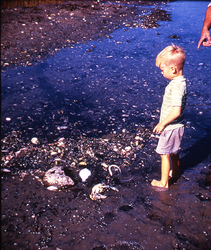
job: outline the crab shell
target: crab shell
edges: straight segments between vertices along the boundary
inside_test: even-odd
[[[106,189],[111,189],[118,192],[119,190],[117,188],[109,186],[110,185],[106,185],[102,183],[98,183],[100,184],[96,184],[92,189],[92,191],[90,195],[91,200],[95,200],[104,199],[108,196],[100,194],[101,193]]]
[[[73,186],[74,184],[74,182],[69,176],[65,175],[65,173],[63,169],[62,169],[63,167],[56,166],[48,170],[45,174],[43,179],[43,183],[47,186],[55,186],[59,188],[63,187],[64,186]]]

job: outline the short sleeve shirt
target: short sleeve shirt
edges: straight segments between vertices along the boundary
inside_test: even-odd
[[[186,82],[184,76],[180,76],[173,78],[170,83],[166,86],[161,109],[160,122],[161,122],[169,115],[172,110],[174,106],[180,106],[181,108],[181,115],[165,127],[166,130],[173,129],[184,126],[184,111],[187,99],[187,95]]]

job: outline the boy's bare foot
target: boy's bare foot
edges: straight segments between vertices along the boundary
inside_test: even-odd
[[[170,177],[171,177],[175,179],[179,179],[181,176],[181,174],[180,173],[174,174],[172,169],[171,171],[170,169],[169,176]]]
[[[169,187],[167,182],[167,185],[163,186],[161,182],[162,181],[158,181],[154,179],[153,179],[151,183],[151,185],[155,187],[168,189]]]
[[[173,172],[171,169],[169,175],[170,179],[169,177],[169,183],[168,181],[169,186],[170,186],[178,181],[178,180],[181,176],[182,175],[178,172],[177,174],[173,173]]]

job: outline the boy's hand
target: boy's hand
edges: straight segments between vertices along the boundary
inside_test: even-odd
[[[181,106],[173,106],[172,110],[168,116],[161,122],[157,124],[153,131],[154,132],[159,133],[159,134],[163,131],[166,126],[167,125],[177,118],[178,117],[180,116],[181,112]]]
[[[153,128],[153,133],[158,133],[159,134],[163,131],[165,127],[162,123],[158,123],[154,129]]]

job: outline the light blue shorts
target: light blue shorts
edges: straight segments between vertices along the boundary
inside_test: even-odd
[[[161,155],[168,155],[174,153],[172,154],[177,154],[179,150],[181,142],[184,132],[184,127],[180,127],[172,130],[164,130],[160,135],[160,136],[156,150],[157,153]]]

